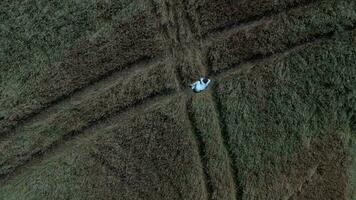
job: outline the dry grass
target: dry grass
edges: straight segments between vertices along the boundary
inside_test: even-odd
[[[345,147],[344,141],[343,141],[334,133],[331,132],[321,137],[315,137],[311,140],[310,149],[300,149],[297,154],[294,162],[295,162],[293,171],[291,172],[292,176],[300,176],[305,177],[304,181],[298,183],[296,193],[293,194],[290,199],[296,200],[317,199],[323,198],[324,199],[343,199],[347,198],[346,188],[348,181],[347,173],[345,171],[349,165],[348,161],[349,155]],[[309,170],[305,170],[305,166],[310,167]]]
[[[351,160],[351,164],[350,168],[348,172],[347,193],[347,199],[352,199],[355,197],[356,197],[356,162],[356,134],[355,130],[356,121],[356,117],[354,117],[353,121],[354,125],[352,129],[353,130],[352,134],[351,132],[352,138],[349,145],[350,147]]]
[[[131,64],[141,61],[146,61],[162,53],[164,46],[159,34],[155,16],[152,14],[150,9],[144,10],[137,9],[131,11],[131,17],[127,16],[118,20],[112,20],[117,23],[112,24],[105,34],[96,34],[94,38],[87,37],[82,39],[61,52],[58,56],[58,61],[48,64],[41,64],[40,69],[30,71],[24,66],[17,67],[9,66],[13,72],[4,76],[3,81],[7,83],[2,85],[1,102],[0,102],[2,119],[0,122],[0,133],[9,129],[15,125],[21,120],[41,110],[57,100],[69,95],[75,91],[103,78],[108,76],[114,71],[118,71],[131,66]],[[10,74],[13,78],[19,76],[22,81],[18,80],[16,84],[19,84],[16,90],[19,94],[9,95],[6,94],[14,89],[7,82]],[[120,12],[125,14],[130,7],[126,7]],[[12,56],[14,57],[18,56],[15,52]],[[53,44],[55,49],[57,44]]]
[[[342,30],[345,28],[352,27],[356,22],[356,3],[352,0],[345,0],[339,1],[329,0],[326,0],[299,7],[278,15],[265,22],[243,29],[229,36],[215,42],[209,47],[208,54],[208,58],[209,68],[213,74],[222,70],[234,67],[244,61],[264,57],[274,53],[284,51],[291,47],[310,40],[315,37],[328,34],[338,30]]]
[[[0,199],[189,199],[193,200],[306,199],[353,199],[355,191],[356,70],[356,57],[355,2],[351,0],[254,0],[230,1],[186,0],[179,2],[172,0],[77,1],[60,3],[30,0],[22,2],[1,2],[0,15],[4,19],[0,26],[0,133],[8,132],[0,137]],[[214,79],[210,90],[198,94],[190,92],[186,85],[209,70]],[[247,61],[252,61],[241,68],[232,68]]]
[[[5,186],[0,188],[0,199],[14,200],[21,199],[31,200],[42,199],[56,199],[60,200],[71,199],[81,200],[90,199],[120,199],[121,195],[116,193],[117,189],[116,186],[120,184],[120,180],[116,178],[114,172],[99,164],[97,160],[90,155],[90,151],[92,147],[88,141],[84,142],[71,142],[65,149],[49,158],[44,160],[33,167],[29,167],[25,173],[21,174],[11,181]]]
[[[202,169],[193,134],[186,118],[184,100],[181,96],[172,96],[172,98],[143,109],[127,113],[124,118],[118,119],[121,123],[112,120],[112,125],[102,130],[96,130],[94,135],[79,144],[72,142],[60,153],[43,160],[40,164],[20,175],[0,189],[0,199],[7,199],[131,199],[178,199],[205,200],[207,195],[204,186]]]
[[[270,15],[275,13],[280,12],[288,8],[303,4],[318,1],[316,0],[285,0],[281,1],[267,0],[244,0],[238,1],[222,0],[218,1],[210,0],[203,0],[199,12],[201,16],[199,21],[200,21],[202,32],[203,35],[223,29],[230,26],[260,18],[265,15]]]
[[[243,199],[275,199],[286,198],[298,191],[298,187],[308,178],[308,171],[319,165],[327,168],[318,175],[324,177],[324,181],[319,182],[313,186],[316,191],[320,191],[312,199],[338,199],[346,193],[346,177],[348,166],[348,148],[347,144],[350,139],[350,118],[355,115],[354,104],[356,100],[354,83],[356,72],[354,62],[356,55],[355,45],[352,44],[351,34],[347,33],[331,39],[308,45],[279,59],[273,59],[266,63],[257,64],[253,69],[243,74],[236,75],[221,81],[217,90],[221,105],[221,111],[229,138],[228,142],[231,153],[237,165],[237,177],[241,180],[243,187]],[[331,146],[319,149],[318,145],[325,146],[323,138],[332,138],[332,141],[327,140],[335,150],[326,151]],[[317,155],[308,161],[308,154]]]
[[[162,64],[158,64],[146,69],[121,77],[121,80],[116,80],[115,84],[107,88],[103,88],[98,93],[90,94],[81,101],[77,101],[69,102],[67,106],[56,112],[50,118],[38,119],[36,123],[32,123],[21,128],[15,133],[1,142],[0,145],[1,150],[0,157],[0,174],[3,176],[11,172],[19,166],[23,164],[35,154],[39,152],[46,151],[46,149],[66,136],[80,132],[84,129],[97,121],[124,110],[141,102],[146,99],[158,95],[165,95],[173,91],[177,88],[177,84],[172,79],[172,71],[167,67]]]
[[[206,199],[207,195],[205,188],[202,169],[196,143],[187,118],[185,112],[184,99],[180,96],[173,96],[170,100],[158,103],[151,108],[144,112],[137,113],[122,120],[120,124],[115,125],[108,131],[104,134],[100,135],[96,142],[95,155],[101,162],[108,166],[112,167],[118,177],[123,181],[123,185],[116,187],[119,189],[125,186],[134,191],[129,192],[119,190],[124,199],[137,199],[132,197],[131,193],[135,193],[139,195],[138,199]]]
[[[191,101],[188,106],[188,110],[190,113],[198,140],[201,141],[201,146],[202,150],[201,155],[204,162],[204,166],[209,182],[211,195],[210,199],[223,200],[232,200],[236,198],[236,187],[234,181],[234,171],[233,166],[229,158],[228,153],[223,140],[222,131],[220,127],[220,123],[213,100],[210,92],[193,95]]]

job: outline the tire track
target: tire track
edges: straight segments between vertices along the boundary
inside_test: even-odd
[[[231,76],[233,76],[243,71],[245,71],[250,69],[256,65],[261,64],[267,61],[279,58],[282,58],[287,55],[293,52],[295,52],[304,48],[310,45],[316,44],[329,39],[333,37],[333,36],[338,33],[342,33],[351,32],[356,26],[356,22],[353,26],[347,27],[346,26],[345,30],[340,32],[335,30],[328,33],[311,36],[311,39],[309,38],[305,41],[300,42],[292,45],[290,45],[283,51],[277,51],[274,53],[269,54],[264,56],[259,55],[254,57],[251,59],[246,60],[240,64],[237,64],[236,66],[222,70],[215,74],[210,74],[211,77],[216,80],[225,78]]]
[[[139,66],[135,72],[131,70],[128,74],[121,74],[115,79],[106,83],[105,87],[95,88],[102,90],[97,92],[85,93],[87,96],[78,95],[78,97],[71,99],[58,110],[54,110],[33,123],[21,128],[7,140],[0,142],[0,147],[3,151],[1,155],[0,170],[0,176],[5,175],[10,172],[19,165],[27,162],[33,154],[42,151],[62,137],[81,131],[87,127],[100,122],[104,119],[116,114],[131,107],[134,107],[143,101],[161,95],[168,95],[176,91],[176,87],[174,83],[166,82],[172,73],[167,67],[162,67],[163,62],[158,64],[152,63],[154,65],[143,68]],[[132,85],[138,77],[144,82],[138,83],[139,90],[132,89]],[[161,85],[151,89],[148,85]],[[82,117],[83,112],[85,116]]]
[[[9,174],[0,178],[0,187],[9,179],[15,177],[17,173],[23,169],[36,164],[38,162],[46,157],[52,152],[54,153],[64,145],[74,139],[80,139],[84,132],[94,132],[96,129],[110,126],[111,122],[107,122],[113,118],[119,117],[124,117],[125,113],[134,112],[133,110],[140,110],[144,108],[153,104],[160,104],[160,102],[170,98],[171,96],[176,95],[180,93],[185,93],[191,92],[190,89],[183,91],[179,92],[169,91],[167,95],[167,91],[159,95],[151,97],[141,102],[139,102],[107,118],[94,122],[89,126],[80,131],[73,132],[63,137],[60,141],[56,141],[53,145],[49,146],[46,150],[42,150],[38,152],[26,162]],[[245,63],[246,69],[250,69],[252,67],[256,64],[265,62],[271,59],[279,58],[284,56],[288,54],[301,49],[306,46],[319,42],[324,39],[331,39],[326,37],[324,38],[320,38],[310,42],[301,45],[287,51],[283,53],[279,54],[257,61],[253,63]],[[228,70],[230,72],[221,73],[213,77],[214,79],[218,80],[224,78],[228,75],[232,74],[233,75],[237,73],[241,72],[241,68]],[[220,111],[218,104],[216,99],[215,99],[217,111]],[[216,93],[214,98],[216,98]],[[223,140],[226,142],[226,139]]]
[[[188,81],[183,71],[187,67],[187,63],[194,63],[191,58],[192,51],[200,53],[200,50],[194,37],[194,33],[192,31],[192,22],[187,15],[185,8],[182,2],[181,3],[169,0],[164,0],[162,7],[162,33],[171,46],[167,53],[173,61],[172,66],[175,70],[175,79],[180,87],[180,92],[184,91],[185,95],[185,110],[187,121],[196,144],[198,153],[199,155],[202,172],[202,179],[204,186],[206,196],[200,198],[205,199],[212,199],[213,187],[210,181],[211,179],[207,171],[207,165],[204,144],[198,133],[192,117],[189,112],[188,106],[191,99],[190,95],[188,94],[188,90],[185,91],[186,85]],[[165,16],[168,19],[164,19]]]
[[[34,125],[39,124],[46,121],[54,127],[59,127],[54,123],[54,119],[62,118],[59,116],[68,115],[72,112],[66,112],[66,108],[76,108],[81,102],[85,102],[90,103],[90,99],[94,99],[101,96],[106,94],[100,91],[108,91],[113,90],[110,88],[118,87],[128,75],[132,74],[143,73],[148,70],[148,71],[157,68],[158,64],[163,61],[156,59],[149,62],[142,62],[135,65],[126,70],[114,73],[111,76],[85,88],[53,106],[34,117],[25,122],[21,125],[16,127],[13,131],[8,133],[7,135],[0,138],[0,149],[7,148],[8,144],[14,141],[18,135],[23,135],[23,132],[30,128]],[[2,166],[7,162],[12,162],[8,161],[0,161],[0,166]],[[99,120],[107,116],[100,116],[93,121]],[[137,99],[127,105],[140,101]],[[39,131],[39,129],[33,129],[33,131]],[[125,109],[125,105],[124,107],[118,109]],[[157,95],[153,93],[151,96]],[[88,121],[80,121],[86,123]],[[76,120],[70,120],[73,122]],[[78,128],[73,128],[74,130]]]
[[[164,97],[156,101],[152,101],[152,103],[143,107],[134,109],[124,114],[119,116],[115,116],[114,119],[107,120],[111,123],[99,128],[101,130],[108,126],[111,127],[104,130],[110,132],[118,127],[116,121],[122,121],[122,119],[126,120],[132,118],[132,114],[144,113],[151,109],[155,109],[156,105],[160,105],[165,104],[173,99],[175,99],[183,93],[179,92],[168,97]],[[153,159],[151,164],[154,169],[153,172],[160,180],[165,180],[170,186],[173,190],[177,192],[179,199],[184,199],[184,196],[182,192],[179,188],[170,177],[162,175],[163,174],[158,173],[162,168],[167,166],[162,165],[155,159]],[[91,153],[92,156],[106,167],[115,173],[120,176],[119,169],[112,164],[109,160],[102,156],[100,149],[98,152]],[[152,143],[148,143],[147,151],[145,151],[146,157],[151,157],[152,152],[151,151]],[[115,151],[116,149],[109,145],[109,146],[104,145],[103,148],[109,148]],[[126,139],[133,140],[141,136],[133,136]],[[138,161],[134,156],[130,158]],[[125,154],[122,155],[126,158]],[[99,142],[98,145],[102,145]],[[125,179],[125,177],[121,177],[121,178]],[[126,169],[123,170],[126,171]]]
[[[301,44],[291,46],[288,50],[275,54],[259,58],[252,59],[242,64],[240,68],[234,68],[221,72],[215,76],[213,76],[213,79],[218,80],[226,78],[228,76],[235,76],[241,73],[241,72],[249,70],[254,67],[260,64],[276,59],[280,59],[294,52],[301,50],[309,45],[314,45],[321,42],[332,38],[336,33],[334,30],[333,32],[322,35],[320,35],[313,40],[301,43]],[[243,199],[243,184],[239,181],[238,176],[239,176],[238,167],[234,158],[237,156],[231,150],[229,143],[229,136],[225,120],[223,116],[223,112],[222,105],[219,99],[217,89],[217,84],[213,89],[213,101],[215,104],[216,111],[219,117],[220,124],[222,132],[221,134],[227,151],[229,155],[232,173],[234,174],[234,179],[236,187],[237,196],[237,200]],[[352,30],[354,28],[351,28],[346,31],[342,32],[347,32]]]
[[[95,126],[103,120],[99,120],[90,125],[90,126],[79,132],[74,132],[67,135],[59,141],[49,147],[45,150],[42,150],[38,152],[19,168],[23,168],[28,165],[32,166],[31,162],[37,162],[34,160],[42,160],[49,152],[53,152],[60,148],[63,143],[66,143],[71,140],[77,137],[87,130]],[[275,54],[269,55],[264,57],[251,59],[251,61],[244,62],[242,65],[254,66],[254,64],[262,62],[275,57],[280,57],[302,48],[310,44],[332,37],[336,31],[323,35],[317,37],[307,41],[300,44],[291,46],[288,50]],[[118,114],[125,112],[130,109],[137,109],[141,104],[148,105],[159,102],[161,97],[167,97],[167,98],[171,95],[175,94],[177,92],[167,91],[168,95],[164,92],[158,96],[151,97],[144,102],[139,102],[131,106],[126,108]],[[226,76],[231,74],[235,74],[241,70],[239,69],[230,69],[228,70],[219,72],[217,75],[213,76],[214,79],[219,79]],[[104,78],[105,82],[96,83],[89,88],[100,88],[98,84],[109,85],[114,78],[120,72],[117,72],[113,77],[109,76],[106,78]],[[6,182],[8,176],[10,177],[14,177],[20,169],[17,169],[9,175],[5,177],[1,177],[0,179],[4,179],[0,182],[0,186]],[[96,91],[93,89],[88,89],[84,89],[73,97],[75,100],[76,98],[80,99],[81,93],[87,93],[86,90],[90,90]],[[56,110],[56,108],[50,108],[47,112],[47,116],[51,116],[51,109]],[[58,102],[58,108],[61,107],[59,104],[65,104]],[[350,30],[355,27],[351,27],[347,29]],[[146,63],[148,61],[143,61],[142,64]],[[67,97],[67,101],[70,97]],[[132,71],[127,71],[128,73]],[[216,102],[216,100],[213,101]]]
[[[238,200],[242,200],[243,194],[243,188],[242,184],[239,180],[238,172],[238,168],[235,160],[234,157],[235,156],[231,151],[229,143],[229,139],[228,132],[226,127],[226,123],[222,116],[222,106],[217,95],[217,91],[215,86],[213,90],[211,97],[215,105],[214,104],[215,111],[218,117],[220,124],[221,135],[224,145],[225,148],[228,153],[228,155],[230,166],[230,172],[232,175],[234,181],[235,189],[235,195],[236,193],[235,199]]]
[[[113,120],[114,122],[110,121],[114,118],[119,118],[124,117],[128,114],[133,112],[138,113],[150,106],[166,100],[170,98],[178,92],[169,91],[165,91],[161,94],[155,95],[144,100],[136,103],[132,106],[126,108],[114,114],[110,117],[96,121],[79,131],[72,131],[69,133],[62,136],[61,139],[54,142],[50,145],[45,148],[38,151],[29,158],[23,163],[17,167],[11,172],[5,175],[0,176],[0,187],[6,184],[10,180],[14,179],[19,173],[22,173],[26,170],[39,163],[43,160],[58,152],[58,151],[74,141],[85,140],[90,137],[99,129],[103,128],[108,127],[113,124],[117,123],[118,120]]]
[[[227,25],[212,29],[208,33],[203,36],[203,39],[206,41],[214,37],[221,35],[226,35],[230,33],[240,29],[243,27],[247,27],[259,22],[263,21],[267,21],[276,16],[280,14],[296,8],[306,6],[313,3],[317,2],[322,0],[304,0],[299,2],[298,2],[291,5],[287,7],[270,11],[266,11],[259,15],[249,17],[239,21],[227,24]]]
[[[75,89],[71,93],[63,95],[52,101],[46,104],[26,115],[20,118],[13,124],[9,128],[5,128],[5,131],[0,131],[1,137],[5,137],[15,129],[19,126],[30,122],[32,118],[38,117],[38,115],[53,107],[60,107],[62,102],[67,100],[77,93],[83,93],[89,88],[106,81],[111,79],[116,76],[123,71],[131,71],[130,68],[139,65],[146,63],[152,63],[152,59],[147,57],[142,57],[128,64],[125,68],[118,71],[117,69],[112,70],[92,80],[82,87]],[[266,16],[253,17],[232,25],[222,27],[217,29],[210,34],[204,36],[203,41],[205,47],[213,40],[212,37],[225,37],[234,33],[237,31],[252,27],[262,23],[267,22],[271,18],[283,12],[273,12]],[[171,43],[174,43],[169,50],[171,54],[175,56],[180,56],[174,53],[177,46],[181,43],[182,39],[177,33],[175,37],[169,30],[175,26],[177,27],[175,32],[178,33],[182,30],[177,25],[177,21],[179,16],[173,12],[170,5],[165,2],[163,6],[168,10],[164,15],[168,16],[172,13],[176,22],[169,24],[165,24],[160,28],[163,29],[164,36],[167,40],[172,39]],[[314,1],[310,1],[306,0],[307,3],[291,6],[286,10],[282,10],[285,12],[291,9],[307,5],[321,0]],[[179,79],[182,84],[184,78],[181,75],[180,70],[176,68],[178,76],[178,81]],[[188,16],[185,16],[189,30],[193,24]],[[157,7],[154,2],[150,1],[154,12],[157,12]],[[185,86],[183,83],[180,88],[184,88]],[[154,58],[153,60],[159,60],[159,58]]]
[[[208,199],[212,200],[217,198],[216,195],[215,190],[220,190],[217,188],[215,188],[212,182],[212,178],[209,170],[207,149],[206,145],[207,145],[199,132],[198,126],[197,126],[194,115],[194,111],[190,111],[189,107],[191,107],[193,99],[192,99],[191,95],[187,95],[186,106],[186,111],[190,124],[192,128],[192,132],[195,136],[201,160],[206,181],[206,187],[208,194]],[[201,28],[199,23],[194,27],[194,22],[192,17],[188,16],[186,12],[185,19],[187,22],[189,31],[193,31],[193,27],[200,32],[196,34],[200,35],[200,41],[193,37],[199,45],[195,49],[199,52],[198,54],[202,55],[198,63],[194,63],[199,67],[200,75],[205,74],[203,75],[208,75],[207,61],[207,57],[203,53],[203,49],[207,42],[201,36]],[[237,199],[236,195],[238,195],[236,191],[236,179],[233,165],[230,170],[234,183],[230,183],[235,186],[234,188],[234,198]],[[193,10],[196,12],[192,15],[198,15],[197,10]],[[228,153],[228,157],[231,157],[227,148],[226,150]],[[215,103],[215,99],[212,99],[212,102]],[[228,163],[231,163],[231,159],[229,159]],[[209,98],[213,97],[209,94]],[[222,140],[225,143],[224,137]],[[191,45],[192,43],[187,42]],[[218,117],[221,115],[217,115]],[[211,91],[206,91],[209,92]],[[222,130],[224,129],[219,129]]]
[[[92,80],[82,87],[74,90],[71,93],[61,96],[55,100],[48,103],[26,115],[20,118],[9,128],[4,131],[5,132],[0,131],[0,141],[5,137],[7,137],[13,132],[20,127],[26,124],[33,123],[35,120],[43,118],[43,116],[47,116],[56,110],[69,102],[72,98],[77,99],[81,98],[78,96],[86,96],[87,94],[99,89],[101,87],[105,87],[105,85],[109,85],[116,80],[113,80],[122,74],[127,74],[147,65],[151,65],[159,62],[159,59],[152,59],[144,57],[128,65],[125,68],[118,71],[117,69],[109,71],[108,73],[104,74],[96,79]]]
[[[209,40],[205,44],[206,49],[205,54],[208,58],[209,75],[213,75],[228,69],[235,65],[245,62],[259,59],[270,56],[274,54],[284,52],[291,48],[312,40],[329,34],[333,34],[336,30],[341,30],[353,27],[350,23],[355,23],[355,18],[351,17],[344,13],[354,13],[352,9],[343,10],[339,8],[342,4],[335,1],[319,1],[306,6],[295,8],[268,19],[256,23],[241,27],[230,32],[222,33],[219,37]],[[322,8],[331,6],[335,7],[332,10],[336,15],[328,13]],[[349,7],[353,5],[347,0],[344,3]],[[309,18],[314,14],[316,18]],[[300,26],[305,28],[300,31]]]
[[[187,95],[185,105],[186,103],[186,109],[185,111],[187,115],[187,118],[189,122],[189,127],[191,127],[191,131],[196,141],[196,143],[200,157],[200,161],[202,165],[202,170],[204,174],[206,187],[208,196],[208,199],[212,199],[212,195],[214,190],[210,180],[212,180],[211,179],[210,175],[206,169],[208,168],[208,163],[207,159],[206,148],[202,138],[199,133],[199,131],[196,125],[197,122],[194,119],[193,112],[192,114],[189,110],[192,104],[192,99],[191,95]]]

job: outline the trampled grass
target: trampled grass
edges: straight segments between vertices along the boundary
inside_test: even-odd
[[[234,180],[234,169],[225,146],[220,125],[219,117],[217,114],[213,99],[210,92],[205,93],[192,96],[191,102],[188,105],[188,110],[190,113],[193,124],[196,128],[195,132],[199,141],[201,141],[201,154],[205,170],[210,183],[207,184],[210,186],[211,199],[225,199],[227,200],[236,198],[236,187]]]

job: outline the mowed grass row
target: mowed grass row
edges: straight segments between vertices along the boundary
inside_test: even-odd
[[[65,147],[62,151],[32,167],[20,174],[0,188],[0,199],[7,199],[96,199],[162,199],[179,200],[183,199],[200,200],[206,200],[207,196],[203,179],[203,174],[197,147],[185,112],[185,98],[181,95],[175,95],[170,98],[155,103],[146,108],[130,111],[122,116],[117,116],[111,120],[111,125],[101,130],[96,130],[94,134],[85,140],[77,140],[79,144],[72,142]]]
[[[356,55],[356,31],[354,30],[304,46],[281,57],[271,59],[263,63],[257,64],[251,69],[220,81],[216,89],[221,109],[221,115],[226,127],[225,134],[227,135],[230,152],[237,166],[236,176],[241,182],[243,189],[243,199],[346,199],[348,185],[354,177],[347,177],[347,170],[355,170],[350,167],[351,150],[349,145],[355,132],[354,128],[356,112],[356,89],[355,85],[356,75],[356,67],[355,63]]]
[[[224,28],[244,22],[251,21],[257,18],[261,18],[265,15],[270,15],[274,13],[280,12],[288,8],[313,2],[315,2],[318,0],[281,0],[277,1],[273,0],[244,0],[240,1],[222,0],[218,1],[210,0],[205,0],[200,3],[201,5],[199,10],[200,18],[201,29],[203,36],[208,34]]]
[[[237,187],[235,186],[233,169],[229,157],[228,152],[225,146],[218,114],[210,92],[193,95],[191,101],[188,105],[188,112],[190,112],[192,122],[196,130],[197,137],[201,142],[203,166],[208,178],[210,190],[210,199],[219,200],[235,200]]]
[[[42,109],[66,96],[70,95],[77,90],[108,76],[114,71],[118,71],[132,66],[132,64],[142,61],[147,61],[163,52],[164,45],[159,35],[158,29],[157,20],[151,9],[142,5],[134,3],[119,12],[126,17],[121,16],[119,20],[113,20],[114,22],[104,30],[91,38],[83,38],[72,46],[63,50],[61,54],[55,62],[50,64],[41,64],[38,70],[27,69],[28,66],[20,66],[13,72],[7,75],[2,82],[7,82],[9,78],[16,79],[17,86],[14,89],[12,85],[4,84],[1,88],[1,109],[0,132],[5,132],[13,127],[21,120],[38,112]],[[18,73],[21,78],[16,78]],[[75,20],[80,21],[79,16]],[[8,95],[9,91],[14,94]],[[9,84],[13,82],[9,80]],[[12,56],[19,56],[15,54]]]
[[[64,137],[79,133],[92,124],[111,115],[122,111],[128,108],[139,104],[146,99],[159,95],[168,95],[176,89],[178,85],[172,77],[174,76],[172,68],[162,63],[141,70],[131,74],[123,76],[107,88],[103,88],[99,91],[88,95],[80,101],[70,101],[56,112],[44,119],[40,119],[36,122],[28,124],[20,128],[11,135],[0,142],[0,175],[3,176],[13,171],[18,167],[26,163],[33,155],[44,152],[51,146],[60,142]]]
[[[329,34],[329,33],[351,27],[356,23],[356,5],[354,0],[322,0],[308,5],[299,7],[278,15],[263,23],[257,23],[246,28],[238,31],[229,36],[216,41],[209,47],[207,51],[209,70],[213,73],[218,73],[223,70],[231,68],[245,61],[267,56],[277,52],[282,52],[293,46],[309,41],[316,37]]]

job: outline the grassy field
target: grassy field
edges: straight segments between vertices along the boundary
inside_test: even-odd
[[[265,20],[260,23],[248,26],[237,31],[227,37],[225,36],[213,43],[207,50],[209,69],[214,73],[234,67],[245,61],[268,56],[278,52],[282,52],[287,49],[319,36],[327,35],[336,31],[351,27],[356,23],[356,3],[352,0],[346,1],[317,1],[304,6],[292,9],[284,13],[277,15]]]
[[[32,31],[35,36],[42,34],[48,39],[47,35],[56,33],[55,29],[76,27],[78,32],[85,35],[80,38],[75,38],[79,33],[73,33],[73,39],[69,33],[76,30],[63,30],[63,36],[59,34],[51,36],[59,41],[48,42],[38,39],[44,44],[37,44],[56,49],[54,53],[46,51],[52,61],[46,64],[42,59],[46,58],[42,55],[32,55],[24,56],[24,60],[18,60],[24,52],[23,47],[15,44],[17,49],[3,49],[4,58],[22,61],[18,63],[5,60],[1,81],[1,96],[0,101],[2,122],[0,122],[1,132],[8,130],[22,120],[64,97],[85,86],[108,76],[113,72],[128,68],[135,63],[149,60],[162,52],[162,43],[158,33],[154,17],[146,5],[139,2],[133,2],[120,9],[120,5],[116,5],[118,10],[112,13],[118,16],[113,16],[111,22],[103,24],[94,32],[86,33],[86,28],[73,24],[67,18],[62,22],[56,19],[68,14],[63,13],[58,16],[53,16],[55,22],[48,21],[49,25],[44,29],[34,27],[38,22],[32,22],[28,30],[24,30],[23,33]],[[54,5],[50,4],[42,9],[57,9],[50,6],[64,6],[64,8],[59,7],[59,12],[73,12],[69,8],[76,10],[75,23],[80,23],[92,25],[95,20],[95,12],[103,12],[95,6],[87,3],[96,1],[90,1],[78,4],[84,6],[82,14],[78,8],[63,4]],[[25,40],[35,41],[24,34]],[[33,2],[22,6],[35,6]],[[20,22],[11,22],[16,25],[21,26]],[[93,16],[94,19],[86,19],[87,16]],[[5,37],[4,42],[12,42]],[[28,44],[34,49],[37,45]],[[111,9],[115,9],[115,5],[111,5]],[[66,41],[60,37],[67,37]],[[29,50],[30,54],[36,52]],[[38,60],[30,60],[39,57]],[[5,47],[10,46],[4,43]]]
[[[356,198],[356,161],[356,2],[352,0],[244,0],[238,1],[216,0],[160,0],[110,1],[82,0],[70,2],[28,1],[4,1],[0,3],[0,84],[0,199],[144,199],[231,200],[280,199],[335,199],[352,200]],[[198,94],[191,92],[187,85],[202,75],[211,76],[212,84],[208,90]]]
[[[174,96],[174,98],[162,101],[146,107],[126,113],[111,120],[108,126],[101,130],[97,130],[89,137],[83,137],[66,145],[59,153],[45,159],[21,175],[10,181],[8,185],[0,189],[0,199],[94,199],[198,199],[207,199],[203,181],[203,173],[193,134],[190,130],[188,119],[185,113],[184,100],[182,96]],[[118,119],[122,123],[116,123]]]
[[[169,69],[161,64],[157,64],[143,70],[118,77],[114,82],[97,92],[81,95],[80,98],[74,98],[70,102],[51,113],[40,117],[36,120],[20,128],[15,134],[3,139],[0,143],[2,150],[0,154],[0,175],[6,175],[25,163],[34,155],[42,152],[49,148],[64,137],[82,132],[85,128],[89,127],[97,121],[115,113],[121,112],[131,106],[138,104],[148,98],[158,94],[163,95],[174,91],[177,87],[177,83],[169,81],[172,74]]]
[[[200,4],[199,12],[201,16],[199,20],[201,25],[202,33],[203,35],[207,35],[220,30],[228,28],[237,24],[252,21],[256,19],[283,11],[292,7],[309,3],[316,1],[314,0],[284,0],[280,1],[268,0],[254,0],[246,1],[248,0],[237,1],[221,0],[217,1],[211,0],[203,0]]]
[[[216,110],[215,105],[212,99],[211,93],[205,93],[207,94],[197,95],[192,97],[188,105],[188,110],[195,128],[196,136],[201,143],[200,145],[201,151],[203,163],[206,170],[206,175],[210,180],[208,185],[211,193],[210,199],[235,199],[237,195],[235,189],[234,170],[231,166],[232,164],[229,158],[221,133],[220,122]]]
[[[351,158],[350,170],[348,172],[348,177],[349,179],[347,187],[347,196],[350,200],[351,199],[355,196],[356,196],[356,173],[354,169],[356,169],[356,161],[355,163],[356,157],[356,138],[355,125],[356,120],[354,118],[353,121],[353,126],[351,130],[353,131],[351,134],[352,139],[351,140],[349,143],[350,151],[352,157]]]
[[[267,62],[254,65],[252,69],[244,73],[221,80],[217,88],[217,94],[221,107],[220,111],[224,121],[229,148],[237,167],[237,174],[243,185],[243,199],[275,199],[279,198],[306,199],[316,199],[322,196],[326,199],[343,199],[346,192],[348,157],[350,153],[347,146],[351,140],[352,128],[351,124],[354,123],[356,93],[355,88],[356,70],[354,62],[356,55],[356,47],[352,39],[352,33],[338,35],[334,38],[317,42],[299,49],[281,57],[272,59]]]

